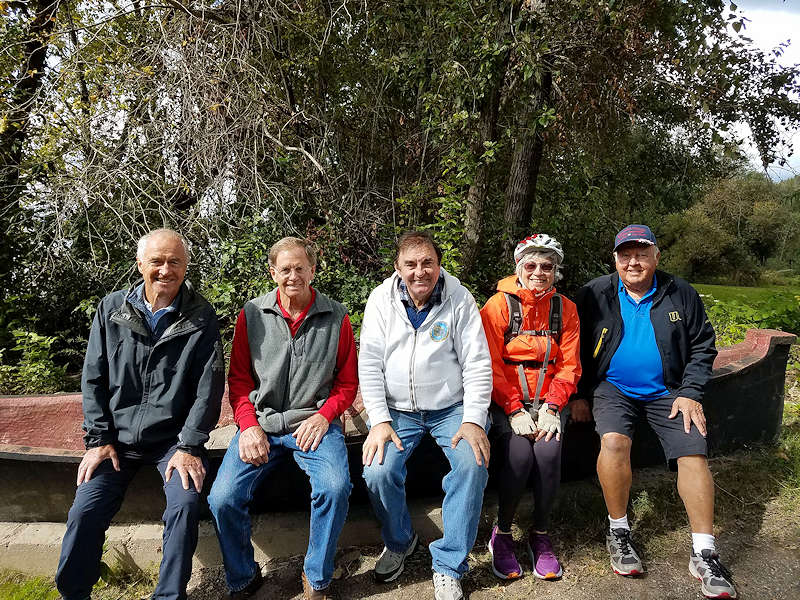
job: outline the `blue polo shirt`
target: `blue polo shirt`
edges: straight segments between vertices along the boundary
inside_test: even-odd
[[[647,401],[663,397],[669,394],[664,382],[662,358],[658,349],[650,316],[653,300],[657,286],[655,276],[652,287],[638,302],[628,294],[620,279],[618,290],[621,317],[623,321],[623,334],[619,346],[612,358],[608,369],[606,379],[626,395],[640,400]]]

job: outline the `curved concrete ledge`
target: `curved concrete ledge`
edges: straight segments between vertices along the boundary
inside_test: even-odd
[[[719,349],[718,355],[714,363],[714,370],[712,376],[712,382],[717,382],[724,378],[736,375],[744,375],[747,369],[754,367],[765,360],[774,353],[788,352],[788,348],[793,344],[797,336],[779,330],[759,329],[751,329],[746,332],[745,340],[741,343]]]
[[[0,397],[0,521],[64,521],[74,494],[75,466],[83,454],[81,397],[78,393],[53,396],[23,397]],[[721,349],[707,390],[704,406],[709,426],[709,451],[719,454],[754,444],[773,443],[778,436],[782,419],[785,370],[789,349],[797,336],[774,330],[750,330],[741,344]],[[287,506],[305,508],[310,493],[307,478],[288,460],[277,476],[283,484],[279,486],[262,486],[253,504],[256,512],[285,511]],[[564,479],[574,479],[593,475],[599,441],[591,424],[571,424],[567,427],[562,455]],[[154,469],[142,469],[133,483],[136,494],[129,495],[115,521],[157,520],[164,509],[160,478]],[[441,479],[448,469],[444,457],[427,438],[424,447],[409,459],[408,496],[437,496],[441,494]],[[344,419],[353,484],[352,504],[366,503],[366,495],[361,474],[361,444],[367,431],[360,394]],[[229,404],[224,399],[222,415],[208,445],[212,460],[204,491],[210,488],[221,458],[235,430]],[[663,463],[664,457],[657,439],[649,428],[640,428],[634,437],[633,464],[640,466]]]
[[[80,462],[84,452],[82,424],[83,419],[81,394],[58,394],[45,396],[0,396],[0,459],[52,462]],[[212,457],[222,456],[235,432],[236,428],[228,399],[226,389],[219,421],[206,446]],[[367,432],[362,400],[359,393],[353,405],[344,415],[345,433],[349,441],[361,441]]]

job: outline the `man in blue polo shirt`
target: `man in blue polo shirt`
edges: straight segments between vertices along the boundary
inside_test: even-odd
[[[707,598],[737,598],[736,590],[716,551],[713,530],[714,484],[707,462],[706,423],[701,402],[716,354],[714,333],[698,294],[686,281],[656,269],[660,256],[655,237],[646,225],[628,225],[616,235],[614,249],[616,273],[593,279],[580,290],[576,298],[581,324],[581,361],[583,369],[577,396],[592,401],[592,412],[602,444],[596,467],[610,517],[606,537],[612,568],[619,575],[636,575],[645,572],[640,558],[632,542],[627,512],[632,477],[630,453],[635,422],[643,415],[658,436],[671,469],[678,471],[677,488],[688,514],[692,535],[689,569],[692,575],[701,580],[702,592]]]

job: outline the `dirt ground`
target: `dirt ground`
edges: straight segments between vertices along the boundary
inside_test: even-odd
[[[501,582],[492,575],[487,547],[490,523],[483,523],[470,562],[470,571],[463,583],[465,597],[473,600],[538,598],[547,599],[681,599],[702,598],[699,583],[688,574],[689,530],[681,513],[673,520],[678,524],[646,538],[638,537],[648,573],[640,578],[623,578],[611,573],[601,531],[602,519],[591,519],[596,526],[584,528],[585,508],[602,502],[596,482],[565,483],[559,508],[562,517],[555,528],[554,540],[564,567],[563,579],[553,582],[540,581],[530,575],[530,563],[523,548],[524,533],[517,529],[518,556],[526,572],[524,578],[511,582]],[[746,494],[733,493],[718,487],[717,496],[732,496],[718,508],[718,544],[728,567],[732,570],[741,598],[764,600],[800,600],[800,507],[779,496],[763,504],[749,501]],[[433,598],[429,552],[422,544],[398,580],[389,584],[375,584],[370,573],[381,549],[376,547],[344,548],[337,557],[337,579],[330,588],[336,599],[419,600]],[[302,556],[262,565],[266,583],[254,598],[258,600],[302,599],[300,576]],[[652,511],[659,509],[659,501],[647,497],[659,494],[672,496],[672,475],[658,469],[638,471],[636,476],[645,482],[637,495],[643,530],[653,530],[663,519],[653,520]],[[208,569],[195,574],[190,585],[190,600],[214,600],[225,597],[222,569]],[[563,517],[574,508],[580,511],[573,519]],[[562,538],[557,535],[560,529],[566,533]],[[724,462],[718,469],[725,472]],[[672,497],[667,503],[675,506]]]

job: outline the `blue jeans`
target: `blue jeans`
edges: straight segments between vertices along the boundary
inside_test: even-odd
[[[341,427],[332,423],[316,450],[302,452],[291,435],[267,435],[270,446],[268,463],[256,466],[241,461],[239,454],[239,431],[232,439],[219,470],[208,499],[219,541],[225,567],[227,585],[231,592],[239,591],[252,581],[258,569],[251,540],[251,524],[248,506],[257,487],[276,466],[290,455],[309,477],[311,485],[311,506],[309,542],[304,564],[305,575],[314,589],[326,589],[332,579],[337,542],[347,515],[352,485],[350,481],[346,447]]]
[[[374,458],[371,465],[364,467],[363,474],[373,508],[382,526],[382,536],[386,547],[395,552],[402,552],[407,549],[414,536],[405,496],[406,462],[425,434],[429,433],[443,450],[451,466],[450,472],[443,478],[442,485],[445,496],[442,506],[444,536],[429,545],[435,571],[460,579],[468,570],[468,555],[475,542],[482,507],[483,493],[488,477],[487,467],[477,464],[472,448],[466,440],[460,440],[455,449],[451,448],[451,439],[462,424],[463,407],[461,403],[441,410],[406,412],[390,409],[392,420],[391,425],[401,440],[404,450],[399,452],[391,441],[386,444],[383,465]]]
[[[55,580],[59,591],[65,600],[87,600],[93,587],[100,577],[100,563],[105,534],[113,517],[119,510],[126,490],[140,466],[155,463],[163,479],[168,461],[177,449],[174,445],[168,449],[145,453],[134,458],[119,453],[120,472],[114,470],[110,458],[101,463],[88,481],[77,487],[74,503],[69,512],[66,532],[62,542],[61,553]],[[190,479],[190,490],[184,490],[179,472],[173,471],[169,482],[164,484],[166,507],[162,517],[164,524],[162,545],[163,553],[158,582],[152,598],[159,600],[186,600],[186,584],[191,576],[192,558],[197,544],[200,509],[200,496]]]

